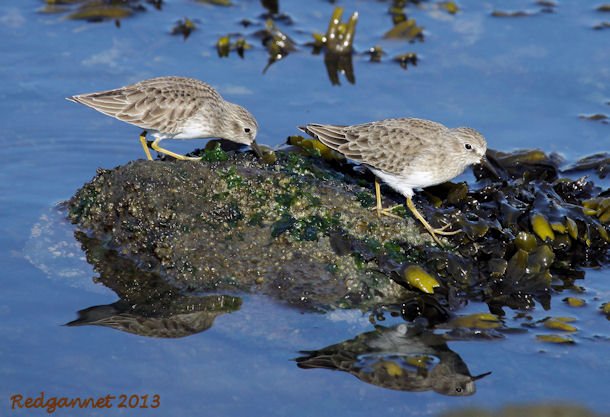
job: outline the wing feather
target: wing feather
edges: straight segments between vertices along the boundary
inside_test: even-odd
[[[196,114],[203,105],[220,107],[224,101],[220,95],[211,86],[198,80],[180,77],[158,77],[117,89],[72,96],[68,100],[83,104],[107,115],[135,125],[143,129],[154,130],[171,135],[179,133],[184,121]]]
[[[403,118],[401,119],[391,119],[350,126],[345,126],[314,124],[309,124],[301,129],[331,148],[343,154],[348,158],[368,165],[388,173],[400,174],[409,166],[413,164],[420,164],[423,159],[419,157],[432,149],[427,143],[448,128],[435,122],[412,118]]]

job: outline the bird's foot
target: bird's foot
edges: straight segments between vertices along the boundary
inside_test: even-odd
[[[452,226],[449,224],[445,224],[443,227],[439,228],[431,228],[431,232],[438,235],[447,236],[455,235],[462,232],[462,230],[448,231],[445,230],[450,227]]]
[[[394,213],[393,214],[393,210],[397,208],[402,207],[402,205],[394,205],[396,206],[388,207],[389,208],[375,207],[371,208],[371,210],[375,210],[377,213],[378,217],[385,216],[393,218],[402,219],[404,218]]]
[[[201,161],[202,158],[200,157],[192,157],[180,155],[183,158],[178,158],[176,159],[184,160],[197,161]]]
[[[158,144],[161,140],[159,138],[152,143],[151,147],[156,151],[162,154],[170,156],[178,160],[187,160],[200,161],[202,157],[188,157],[168,150],[160,147]]]

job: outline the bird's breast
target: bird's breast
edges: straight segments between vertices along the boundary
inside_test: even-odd
[[[186,119],[180,128],[180,130],[177,134],[173,136],[173,139],[191,139],[200,138],[217,137],[214,133],[214,126],[210,123],[203,119],[196,118]]]
[[[403,195],[407,197],[413,196],[413,188],[424,188],[442,183],[451,180],[463,171],[455,172],[442,169],[435,169],[443,167],[433,167],[424,169],[414,169],[406,170],[399,174],[388,173],[374,168],[370,168],[375,175],[392,188]]]

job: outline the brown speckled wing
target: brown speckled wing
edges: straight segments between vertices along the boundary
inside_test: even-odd
[[[220,95],[210,86],[200,81],[192,79],[179,77],[161,77],[143,81],[136,84],[117,89],[75,96],[70,99],[88,106],[105,114],[135,125],[144,129],[154,130],[169,134],[179,133],[183,121],[193,115],[207,101],[222,101]]]
[[[311,124],[302,129],[331,148],[343,154],[348,158],[389,173],[399,174],[412,163],[417,160],[419,155],[429,152],[430,147],[425,144],[432,138],[438,137],[438,133],[448,129],[437,123],[419,119],[404,118],[402,119],[391,119],[351,126],[342,126]]]

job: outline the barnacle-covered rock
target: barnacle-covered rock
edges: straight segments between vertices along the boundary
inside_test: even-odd
[[[538,303],[548,309],[553,291],[574,287],[574,280],[583,278],[582,268],[608,265],[608,193],[585,178],[574,180],[561,177],[558,157],[538,151],[522,151],[511,154],[488,152],[501,178],[496,178],[482,168],[474,168],[479,184],[443,184],[416,195],[416,205],[435,228],[447,224],[462,232],[447,238],[448,249],[433,245],[431,239],[403,208],[394,212],[402,218],[377,217],[374,210],[373,176],[315,141],[296,136],[288,139],[292,147],[272,154],[274,158],[264,163],[245,153],[227,152],[216,146],[199,153],[202,162],[137,161],[113,170],[102,170],[69,201],[69,218],[105,246],[132,260],[145,271],[158,274],[178,291],[223,291],[256,292],[307,308],[383,307],[409,319],[423,317],[433,324],[448,320],[450,310],[460,308],[468,299],[486,302],[494,315],[504,315],[503,308],[528,309]],[[404,203],[404,199],[384,187],[384,203]]]
[[[279,153],[276,165],[265,165],[248,154],[230,153],[221,158],[216,148],[204,153],[201,162],[136,161],[112,170],[100,170],[95,178],[81,189],[69,203],[70,219],[108,246],[137,261],[143,270],[159,273],[179,290],[260,292],[303,307],[323,308],[365,304],[378,300],[399,300],[408,292],[381,271],[379,258],[393,263],[417,256],[392,243],[396,241],[419,245],[428,239],[415,224],[398,219],[379,218],[357,199],[358,193],[369,192],[359,186],[343,182],[340,176],[295,153]]]

